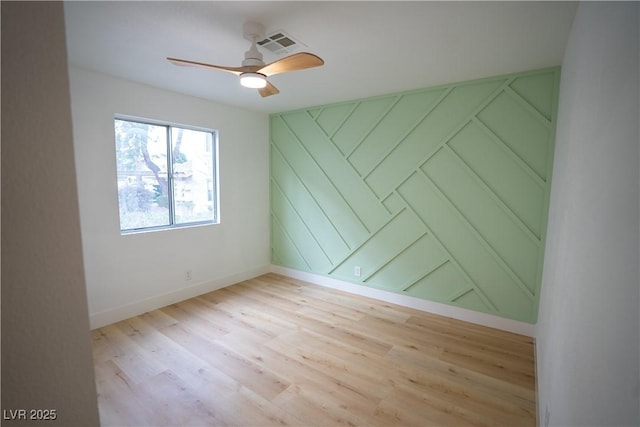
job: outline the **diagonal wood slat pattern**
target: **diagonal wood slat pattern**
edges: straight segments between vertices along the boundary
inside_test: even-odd
[[[559,74],[559,69],[552,68],[278,114],[271,116],[271,180],[272,262],[279,265],[531,323],[536,322],[546,228]],[[361,267],[362,276],[354,277],[355,266]]]
[[[107,426],[270,426],[274,425],[309,426],[347,425],[392,426],[468,425],[473,426],[535,426],[535,383],[532,339],[320,287],[273,274],[269,274],[95,330],[92,335],[101,424]]]

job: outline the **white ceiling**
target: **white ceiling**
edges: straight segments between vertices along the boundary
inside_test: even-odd
[[[577,3],[557,2],[404,2],[286,1],[110,2],[65,2],[65,11],[69,62],[73,65],[222,103],[265,112],[276,112],[502,74],[560,65]],[[322,57],[326,63],[322,67],[272,76],[269,80],[281,90],[279,95],[263,98],[254,90],[241,87],[235,75],[214,70],[174,66],[164,59],[169,56],[222,65],[239,66],[250,43],[242,37],[242,23],[248,20],[264,23],[267,32],[284,30],[307,45],[305,49]],[[267,51],[263,54],[267,63],[279,58]]]

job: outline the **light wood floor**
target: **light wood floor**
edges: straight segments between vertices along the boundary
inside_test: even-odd
[[[422,426],[440,425],[535,426],[535,383],[532,339],[328,289],[270,274],[95,330],[92,335],[100,414],[102,426],[268,426],[283,425],[306,426]]]

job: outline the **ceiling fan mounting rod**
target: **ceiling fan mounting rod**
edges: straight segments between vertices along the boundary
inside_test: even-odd
[[[251,46],[248,51],[245,52],[242,64],[244,66],[260,66],[264,65],[263,56],[258,50],[257,45],[258,40],[264,37],[264,25],[253,22],[245,22],[243,26],[243,37],[251,42]]]

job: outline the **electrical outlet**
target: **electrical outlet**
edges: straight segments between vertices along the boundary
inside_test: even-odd
[[[360,277],[361,275],[361,267],[359,266],[355,266],[354,269],[353,273],[355,277]]]
[[[185,270],[184,275],[184,280],[186,281],[190,281],[192,278],[192,271],[190,270]]]

